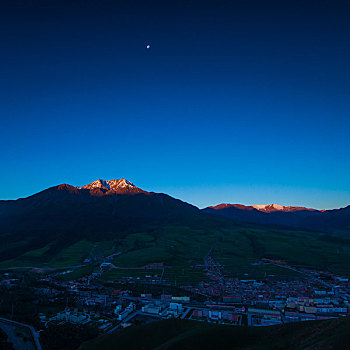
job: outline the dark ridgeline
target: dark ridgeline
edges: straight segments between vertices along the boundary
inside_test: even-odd
[[[11,259],[31,250],[43,247],[50,243],[50,249],[44,254],[48,257],[81,240],[87,240],[96,242],[113,239],[122,239],[132,233],[152,231],[160,227],[168,225],[189,226],[194,229],[200,228],[210,232],[224,227],[241,226],[239,222],[252,224],[281,226],[299,228],[328,233],[334,233],[348,237],[350,222],[350,206],[342,209],[322,211],[312,209],[296,207],[284,207],[272,205],[257,209],[253,206],[233,205],[224,204],[200,210],[194,206],[165,194],[144,191],[125,179],[118,180],[97,180],[90,184],[82,187],[76,187],[64,184],[50,188],[26,198],[16,200],[0,201],[0,237],[9,249],[4,249],[1,254],[0,261]]]
[[[164,194],[144,191],[124,179],[119,180],[111,180],[109,185],[105,180],[98,180],[89,185],[82,187],[76,187],[64,184],[50,188],[26,198],[16,200],[0,201],[0,238],[13,247],[2,254],[1,260],[5,260],[16,256],[28,250],[38,248],[55,241],[47,254],[51,254],[82,239],[97,241],[107,239],[121,238],[130,233],[157,227],[164,224],[174,224],[184,222],[192,222],[199,218],[207,215],[203,213],[196,207]],[[16,242],[27,242],[17,247]]]
[[[268,225],[277,225],[295,227],[305,229],[321,231],[331,233],[338,231],[344,231],[344,233],[350,230],[350,205],[344,208],[331,210],[317,210],[309,208],[299,207],[284,207],[280,209],[275,209],[273,205],[269,205],[262,209],[258,209],[253,206],[246,206],[238,204],[222,204],[201,209],[205,212],[223,216],[241,222]]]

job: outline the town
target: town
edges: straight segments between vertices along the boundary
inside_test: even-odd
[[[71,326],[88,327],[93,330],[91,337],[104,333],[112,333],[129,326],[146,323],[161,319],[176,318],[236,326],[265,326],[304,321],[319,320],[347,316],[350,310],[350,282],[348,278],[321,271],[314,271],[293,267],[283,262],[263,259],[254,265],[274,265],[286,269],[291,269],[300,274],[300,278],[296,279],[288,278],[284,280],[272,275],[268,275],[262,279],[242,279],[225,277],[224,267],[216,262],[210,251],[204,260],[203,271],[203,280],[196,283],[187,283],[175,286],[160,275],[153,272],[160,268],[159,264],[150,265],[143,277],[127,276],[127,270],[116,279],[102,279],[111,269],[110,263],[104,261],[100,263],[97,271],[75,279],[65,278],[73,271],[68,269],[48,270],[35,268],[28,271],[12,269],[2,273],[0,284],[2,298],[1,309],[2,322],[14,322],[13,327],[29,325],[33,340],[33,349],[38,349],[43,335],[53,327]],[[16,294],[22,294],[30,291],[30,303],[36,307],[27,313],[18,305]]]

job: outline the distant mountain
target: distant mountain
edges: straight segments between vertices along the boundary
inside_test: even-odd
[[[132,217],[137,218],[155,218],[159,219],[177,217],[184,215],[191,215],[200,213],[199,209],[189,204],[173,198],[165,194],[144,191],[125,179],[109,180],[108,181],[99,179],[87,185],[80,187],[76,187],[66,184],[55,186],[45,190],[26,198],[16,200],[0,201],[0,214],[12,215],[27,214],[44,216],[49,213],[60,216],[64,214],[76,219],[75,213],[84,211],[84,215],[90,212],[104,216],[105,221],[108,216],[116,218]]]
[[[318,210],[310,208],[301,207],[285,206],[275,204],[247,206],[238,204],[220,204],[202,209],[204,212],[223,216],[240,222],[249,223],[288,226],[327,232],[333,232],[342,231],[340,232],[350,231],[350,206],[344,208],[333,210]]]
[[[278,211],[281,212],[287,212],[306,211],[318,211],[318,210],[310,208],[301,207],[285,206],[280,205],[276,204],[269,204],[265,205],[253,205],[252,207],[258,210],[269,213]]]
[[[181,223],[194,220],[204,214],[196,207],[164,194],[144,191],[125,179],[111,180],[107,181],[99,179],[88,185],[79,187],[64,184],[53,187],[26,198],[16,200],[0,201],[0,239],[14,248],[1,254],[0,260],[11,257],[54,241],[62,245],[70,244],[81,239],[89,239],[94,241],[122,237],[132,232],[136,232],[149,227],[155,227],[168,223]]]
[[[350,207],[338,210],[324,212],[305,208],[286,207],[277,205],[249,206],[227,204],[201,210],[187,203],[164,194],[145,191],[126,179],[108,180],[99,179],[89,184],[79,187],[63,184],[52,187],[26,198],[0,202],[0,266],[5,267],[68,267],[82,264],[88,258],[98,262],[99,257],[122,252],[115,259],[116,266],[138,267],[160,262],[178,268],[196,263],[200,264],[215,243],[217,257],[231,262],[235,273],[237,266],[250,266],[250,262],[264,258],[284,260],[296,265],[348,271],[349,257],[346,252],[350,249],[349,228]],[[287,232],[279,227],[265,227],[256,224],[267,224],[300,227],[316,230],[316,233],[288,228]],[[344,234],[344,237],[330,237],[320,231]],[[301,242],[306,244],[301,255]]]
[[[96,242],[117,247],[123,251],[124,260],[129,255],[131,261],[165,261],[168,257],[172,263],[177,263],[180,256],[184,259],[195,256],[201,261],[214,242],[226,239],[226,248],[235,250],[237,241],[243,241],[252,246],[253,258],[268,257],[275,257],[276,253],[269,252],[269,247],[258,241],[261,234],[272,235],[275,243],[285,237],[276,233],[284,231],[277,228],[273,230],[244,223],[279,225],[316,230],[321,240],[323,235],[319,231],[337,233],[349,237],[350,217],[350,207],[337,210],[321,211],[307,208],[287,207],[277,205],[251,206],[225,204],[200,210],[194,206],[165,194],[145,191],[126,179],[106,180],[99,179],[89,184],[79,187],[63,184],[49,188],[26,198],[15,200],[0,201],[0,261],[7,261],[10,267],[14,258],[22,266],[27,266],[36,261],[39,265],[43,262],[69,265],[71,260],[78,263],[87,256]],[[277,257],[284,258],[283,245]],[[299,247],[300,243],[296,238],[294,247]],[[311,231],[308,240],[315,240]],[[297,238],[300,234],[299,230],[293,234]],[[326,243],[322,240],[321,247]],[[328,252],[334,251],[330,247]]]
[[[308,211],[316,212],[320,210],[318,210],[310,208],[302,207],[284,206],[276,204],[256,205],[248,206],[240,204],[219,204],[219,205],[207,207],[206,209],[210,208],[211,209],[220,210],[228,208],[234,208],[242,210],[247,210],[249,211],[256,210],[267,213],[276,212],[287,212]]]
[[[300,227],[304,227],[309,229],[318,230],[340,234],[346,235],[348,238],[350,235],[350,205],[343,208],[330,210],[326,210],[321,212],[315,216],[306,217],[299,222]]]

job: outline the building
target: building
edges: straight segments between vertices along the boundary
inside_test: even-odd
[[[161,307],[153,305],[154,304],[148,304],[142,307],[142,312],[146,313],[155,314],[159,314],[161,311]]]

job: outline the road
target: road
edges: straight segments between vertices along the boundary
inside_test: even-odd
[[[204,264],[205,268],[207,271],[209,276],[218,281],[222,283],[226,282],[222,274],[222,268],[223,266],[215,261],[213,257],[213,251],[217,243],[217,240],[216,240],[205,257],[204,260]]]
[[[25,324],[10,320],[0,317],[0,321],[7,324],[14,326],[24,328],[22,327],[29,329],[30,333],[31,333],[34,345],[36,348],[36,350],[42,350],[42,348],[39,339],[39,333],[35,331],[34,327],[33,327],[29,325]]]
[[[320,283],[327,287],[332,288],[333,286],[333,285],[322,280],[305,271],[301,271],[296,268],[289,266],[269,262],[268,264],[283,268],[291,270],[295,272],[297,272],[306,276],[311,279]]]
[[[188,307],[186,311],[182,314],[180,318],[182,319],[186,318],[186,317],[190,312],[190,311],[194,309],[193,307]]]
[[[112,333],[118,329],[122,323],[126,323],[130,321],[133,318],[139,315],[147,316],[151,317],[158,318],[162,319],[163,317],[161,315],[148,313],[147,312],[143,312],[140,310],[136,310],[128,315],[127,317],[122,320],[115,326],[106,332],[108,334]]]

